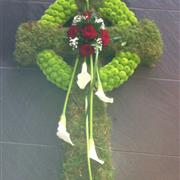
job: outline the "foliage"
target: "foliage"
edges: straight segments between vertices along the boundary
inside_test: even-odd
[[[63,55],[65,51],[66,53],[68,48],[68,40],[67,40],[65,35],[66,33],[66,29],[58,27],[42,25],[37,23],[38,22],[29,22],[21,25],[18,29],[16,36],[16,48],[14,54],[16,61],[20,63],[21,65],[25,65],[36,64],[36,57],[38,53],[45,49],[52,49],[56,52],[62,55]],[[71,53],[69,53],[70,57]]]
[[[140,58],[143,65],[152,66],[159,60],[163,52],[163,43],[160,31],[156,24],[151,20],[145,19],[144,19],[135,25],[130,27],[125,30],[115,27],[111,29],[111,36],[115,37],[119,37],[119,40],[112,42],[115,50],[117,50],[121,49],[124,51],[130,51],[138,54]],[[122,45],[121,44],[125,41],[126,45],[122,47]]]

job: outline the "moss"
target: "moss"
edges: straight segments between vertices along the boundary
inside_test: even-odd
[[[129,51],[137,53],[141,59],[141,64],[149,66],[153,66],[160,58],[163,52],[163,43],[162,39],[161,34],[157,26],[152,20],[144,19],[135,25],[122,31],[122,30],[116,27],[112,29],[111,30],[111,36],[116,37],[120,37],[120,39],[116,41],[114,41],[112,45],[115,50],[118,50]],[[126,46],[121,46],[122,42],[126,42]]]
[[[85,129],[85,123],[84,100],[84,96],[81,90],[75,87],[73,91],[69,105],[68,113],[67,117],[68,119],[67,123],[67,127],[72,139],[76,146],[73,147],[65,143],[65,158],[63,166],[64,170],[64,175],[59,179],[68,180],[85,180],[89,179],[88,175],[87,166],[86,142]],[[111,121],[108,116],[106,110],[106,106],[95,97],[94,108],[94,137],[97,148],[97,153],[101,159],[105,160],[105,165],[100,165],[92,160],[93,178],[95,180],[113,180],[113,173],[111,155],[110,137],[111,129]]]
[[[112,39],[118,37],[117,39],[112,41],[109,47],[103,50],[103,53],[101,53],[101,59],[111,59],[110,57],[114,56],[116,51],[126,51],[133,52],[139,55],[141,60],[141,64],[151,66],[155,64],[160,58],[163,52],[163,44],[161,34],[158,28],[154,22],[150,20],[144,19],[137,24],[123,30],[117,27],[109,27],[110,34]],[[61,54],[62,57],[66,57],[67,53],[70,58],[74,56],[74,52],[68,47],[68,42],[66,36],[67,28],[53,27],[54,26],[49,27],[44,25],[40,25],[35,22],[29,22],[21,25],[18,29],[16,39],[16,49],[14,53],[16,61],[23,65],[36,64],[36,55],[41,51],[45,49],[50,49],[54,50],[57,54]],[[122,46],[122,42],[126,42],[126,46]]]
[[[68,50],[68,43],[65,35],[66,33],[66,29],[58,27],[51,26],[41,25],[36,22],[30,22],[22,24],[19,28],[18,27],[16,38],[16,48],[14,53],[15,59],[18,62],[22,65],[25,65],[36,64],[36,57],[38,53],[45,49],[52,49],[57,53],[63,55],[65,51],[66,53]],[[69,55],[73,54],[72,50],[71,52],[70,50]]]
[[[86,156],[87,156],[86,151],[85,123],[85,119],[84,102],[85,92],[80,90],[75,84],[72,93],[68,109],[67,120],[68,118],[67,125],[68,131],[70,132],[72,139],[76,146],[73,147],[65,143],[65,154],[63,168],[63,173],[60,179],[67,180],[87,180],[88,176]],[[94,106],[94,137],[96,144],[97,148],[97,152],[101,158],[106,161],[104,165],[100,165],[92,160],[92,165],[94,180],[98,180],[102,179],[107,180],[113,180],[113,174],[111,156],[110,139],[111,121],[108,116],[106,110],[106,105],[104,104],[95,97]],[[61,88],[66,89],[69,83],[69,79],[64,80],[66,75],[70,78],[72,69],[63,61],[61,57],[57,56],[52,50],[45,50],[38,54],[37,63],[42,71],[46,75],[47,79]],[[60,81],[57,80],[61,77]],[[53,73],[55,74],[53,77]]]

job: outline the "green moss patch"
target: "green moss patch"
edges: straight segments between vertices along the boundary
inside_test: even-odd
[[[85,120],[84,101],[85,96],[83,92],[77,88],[74,88],[72,93],[68,111],[67,120],[67,128],[71,135],[72,140],[76,145],[73,147],[65,143],[65,158],[63,166],[64,170],[64,174],[61,178],[65,180],[88,180],[89,176],[88,175],[87,163],[86,144]],[[111,120],[108,116],[106,110],[106,105],[101,102],[95,96],[94,101],[94,138],[96,145],[97,152],[100,158],[105,161],[105,165],[100,165],[96,162],[92,161],[93,180],[114,180],[112,165],[111,154],[110,136],[111,130]]]
[[[115,27],[111,30],[111,33],[112,37],[118,37],[120,38],[116,41],[112,42],[112,47],[113,45],[116,50],[122,49],[123,51],[127,51],[134,52],[139,56],[141,60],[141,64],[145,65],[150,66],[154,65],[160,58],[163,52],[163,43],[160,31],[156,24],[151,20],[145,19],[144,19],[135,25],[130,27],[125,30]],[[126,44],[125,46],[121,46],[124,41]]]

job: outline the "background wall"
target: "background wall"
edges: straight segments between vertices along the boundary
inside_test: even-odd
[[[179,88],[180,82],[179,69],[180,71],[179,54],[179,24],[180,12],[178,0],[126,0],[127,4],[137,13],[138,17],[148,17],[154,19],[161,29],[165,43],[165,52],[160,63],[153,69],[139,68],[132,79],[122,87],[110,93],[115,99],[115,103],[109,107],[109,113],[113,121],[112,139],[113,159],[117,174],[117,180],[179,180],[179,149],[178,145],[179,141],[179,97],[180,93]],[[34,68],[23,68],[18,66],[13,60],[11,56],[14,48],[16,30],[19,24],[28,20],[35,19],[39,19],[52,0],[0,0],[0,108],[0,180],[57,180],[61,169],[63,153],[61,149],[61,142],[55,136],[58,117],[61,110],[65,95],[66,94],[47,81],[38,69]]]

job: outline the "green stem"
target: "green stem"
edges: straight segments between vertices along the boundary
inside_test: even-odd
[[[97,72],[98,85],[98,87],[102,87],[102,84],[100,78],[99,71],[98,68],[96,72]]]
[[[91,77],[90,92],[90,139],[93,138],[93,97],[94,99],[93,95],[94,81],[94,71],[93,62],[93,58],[91,54],[90,59],[90,65]]]
[[[89,121],[88,123],[89,119],[88,121],[88,115],[86,103],[88,102],[86,102],[87,100],[87,95],[85,98],[85,106],[86,120],[86,136],[87,150],[87,160],[88,166],[89,180],[90,180],[94,179],[92,177],[92,173],[91,162],[89,156],[90,141],[89,140]]]
[[[98,68],[98,64],[99,52],[99,51],[97,47],[96,46],[96,51],[95,64],[95,73],[97,73],[98,83],[100,79]]]
[[[89,11],[90,7],[89,4],[89,0],[86,0],[87,11]]]
[[[79,56],[77,56],[74,67],[73,71],[69,85],[65,100],[63,110],[63,114],[65,115],[67,108],[67,106],[68,102],[72,87],[74,79],[76,73],[79,60]]]
[[[90,58],[90,62],[91,76],[90,92],[90,139],[93,139],[93,107],[94,95],[93,91],[95,82],[95,76],[98,65],[98,61],[99,53],[98,48],[96,51],[95,62],[93,66],[93,59],[91,54]]]
[[[98,83],[98,87],[102,88],[102,85],[100,77],[98,65],[97,64],[96,68],[97,66],[96,71]],[[98,64],[98,59],[96,63]]]

